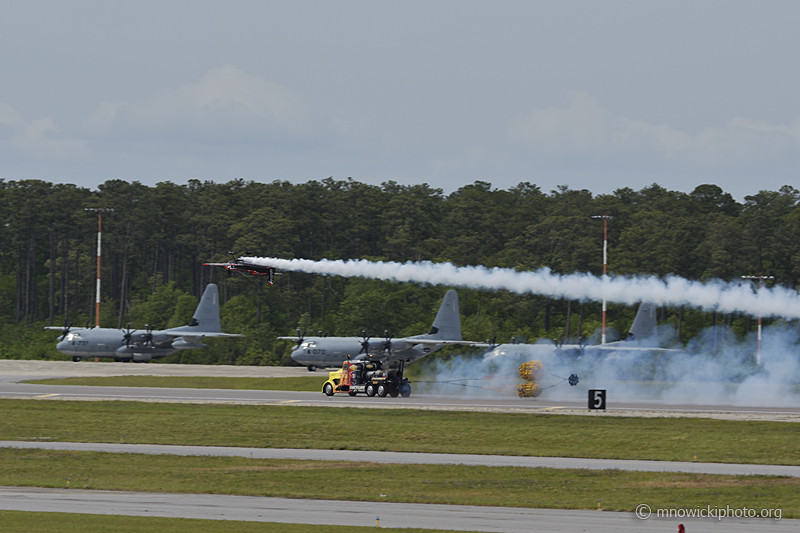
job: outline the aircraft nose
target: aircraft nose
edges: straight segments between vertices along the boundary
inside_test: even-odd
[[[294,361],[299,362],[298,358],[302,353],[301,351],[297,350],[293,350],[290,356]]]
[[[56,350],[64,354],[69,355],[71,350],[70,351],[71,346],[69,342],[65,341],[63,341],[56,344]]]

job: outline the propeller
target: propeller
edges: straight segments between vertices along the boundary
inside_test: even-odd
[[[486,342],[489,346],[490,351],[497,347],[496,340],[497,336],[498,335],[494,334],[491,340],[487,339],[486,338]]]
[[[145,327],[145,333],[143,337],[143,346],[149,346],[147,345],[153,346],[153,334],[154,326],[146,324]]]
[[[300,332],[300,328],[297,328],[296,333],[297,331],[297,338],[298,336],[297,345],[299,346],[301,345],[304,339],[306,333],[304,330],[302,334]]]
[[[61,336],[58,340],[60,341],[65,340],[64,339],[69,332],[72,327],[72,323],[68,325],[67,320],[65,317],[64,322],[64,327],[61,331]]]
[[[369,346],[369,341],[371,337],[372,336],[367,336],[366,331],[367,330],[362,330],[362,336],[363,340],[361,343],[361,349],[359,350],[359,354],[364,353],[365,355],[369,354],[370,344]]]
[[[391,338],[388,333],[388,330],[385,330],[384,333],[383,350],[384,353],[388,352],[388,353],[391,358],[392,352],[392,347]]]
[[[123,338],[125,343],[127,349],[130,345],[132,338],[132,333],[136,331],[137,330],[131,330],[131,325],[129,321],[128,325],[127,330],[122,330],[125,331]]]

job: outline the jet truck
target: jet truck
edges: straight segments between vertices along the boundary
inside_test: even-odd
[[[410,397],[411,389],[408,379],[403,377],[404,364],[401,360],[399,367],[385,369],[380,361],[364,360],[344,361],[341,369],[329,373],[329,379],[323,384],[322,392],[328,396],[332,396],[338,393],[354,396],[360,393],[365,394],[369,397],[384,397],[388,396],[395,397]]]

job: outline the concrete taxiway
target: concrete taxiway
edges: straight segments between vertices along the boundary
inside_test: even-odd
[[[715,518],[638,519],[633,513],[392,503],[388,501],[376,503],[269,498],[200,494],[177,494],[0,487],[0,509],[105,514],[364,526],[375,526],[375,517],[381,516],[381,526],[517,532],[542,531],[568,532],[579,531],[607,532],[675,531],[680,522],[691,532],[797,531],[798,520]],[[221,366],[25,361],[0,361],[0,397],[11,398],[98,401],[109,400],[196,403],[215,403],[452,410],[603,416],[706,417],[738,420],[800,421],[799,406],[696,405],[651,399],[615,401],[611,390],[607,412],[590,412],[585,407],[584,391],[575,391],[575,398],[564,396],[529,399],[495,396],[467,396],[415,395],[407,399],[338,396],[326,399],[321,393],[115,387],[83,387],[19,383],[24,380],[76,376],[104,376],[123,375],[269,377],[308,376],[304,368],[241,367]],[[318,460],[355,460],[364,461],[418,464],[479,464],[507,466],[641,470],[659,472],[687,472],[735,475],[741,474],[800,475],[797,467],[582,459],[428,454],[406,454],[337,450],[301,450],[79,443],[21,442],[13,441],[0,446],[111,452],[234,456]],[[319,373],[321,383],[326,374]]]
[[[667,531],[674,532],[680,522],[692,533],[771,531],[796,531],[799,525],[797,520],[754,519],[676,518],[657,518],[653,515],[646,519],[640,519],[633,513],[540,509],[375,502],[370,503],[332,500],[314,500],[199,494],[144,493],[138,492],[12,487],[0,487],[0,509],[7,510],[52,512],[229,520],[357,526],[375,526],[378,517],[382,527],[443,529],[492,532],[525,533],[536,531],[567,533],[590,531],[594,533]]]
[[[162,455],[239,457],[259,459],[286,459],[324,461],[347,461],[404,464],[446,464],[476,466],[605,470],[610,469],[630,471],[661,472],[731,475],[762,475],[800,477],[800,466],[656,461],[596,459],[557,457],[504,456],[492,455],[417,453],[341,450],[262,448],[106,443],[27,441],[0,441],[0,448],[61,450],[66,451],[90,451],[108,453],[133,453]]]
[[[587,400],[582,391],[569,389],[555,397],[546,394],[538,398],[520,398],[502,395],[448,395],[414,394],[409,398],[373,398],[339,395],[329,398],[316,392],[120,387],[98,387],[20,384],[25,380],[82,376],[114,376],[125,375],[271,377],[309,376],[304,368],[150,364],[34,361],[0,361],[0,397],[25,399],[42,398],[62,400],[108,400],[193,403],[216,403],[373,408],[389,408],[583,415],[589,416],[692,417],[701,417],[732,420],[757,420],[800,422],[800,405],[771,406],[732,405],[723,403],[699,405],[656,399],[642,399],[614,400],[614,389],[609,389],[608,408],[604,411],[590,411],[586,408]],[[319,373],[320,387],[327,374]]]

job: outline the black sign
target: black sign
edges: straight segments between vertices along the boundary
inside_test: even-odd
[[[588,399],[588,408],[591,410],[606,410],[606,390],[600,389],[590,389]]]

